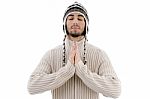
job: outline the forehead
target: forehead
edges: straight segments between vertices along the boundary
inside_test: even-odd
[[[71,16],[80,16],[84,17],[82,13],[77,11],[76,11],[69,13],[68,17]]]

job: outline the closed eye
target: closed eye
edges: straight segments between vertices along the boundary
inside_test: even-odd
[[[79,21],[82,21],[84,19],[78,18]]]
[[[68,19],[71,20],[73,20],[73,18]]]

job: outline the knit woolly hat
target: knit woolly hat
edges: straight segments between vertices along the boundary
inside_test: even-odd
[[[88,16],[87,11],[84,7],[84,6],[77,2],[75,2],[67,8],[64,15],[63,20],[63,30],[66,35],[67,33],[66,24],[66,20],[69,15],[75,11],[78,11],[82,16],[83,14],[83,16],[85,20],[86,25],[85,28],[84,33],[85,31],[85,36],[88,32],[88,28],[89,20]]]

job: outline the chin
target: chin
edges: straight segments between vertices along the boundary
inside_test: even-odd
[[[78,37],[82,35],[74,34],[70,34],[70,36],[74,37]]]
[[[71,32],[73,33],[69,33],[70,36],[75,37],[83,36],[83,33],[79,33],[73,32],[75,33]]]

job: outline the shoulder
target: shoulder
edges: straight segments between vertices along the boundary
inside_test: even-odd
[[[103,49],[96,46],[92,44],[88,43],[87,44],[87,51],[92,52],[93,53],[94,51],[97,55],[102,56],[107,56],[105,51]]]
[[[87,46],[86,44],[88,50],[93,51],[99,52],[104,51],[102,49],[92,44],[88,43],[87,42]]]
[[[58,51],[61,51],[63,47],[62,45],[59,45],[55,46],[55,47],[48,50],[47,51],[46,53],[49,54],[47,53],[52,54]]]
[[[64,45],[57,45],[57,46],[51,49],[51,51],[57,51],[62,50],[63,46]]]
[[[55,54],[56,56],[56,53],[60,53],[58,52],[62,51],[63,46],[61,45],[57,45],[59,46],[56,46],[53,48],[47,50],[44,54],[42,58],[43,59],[52,59]]]

